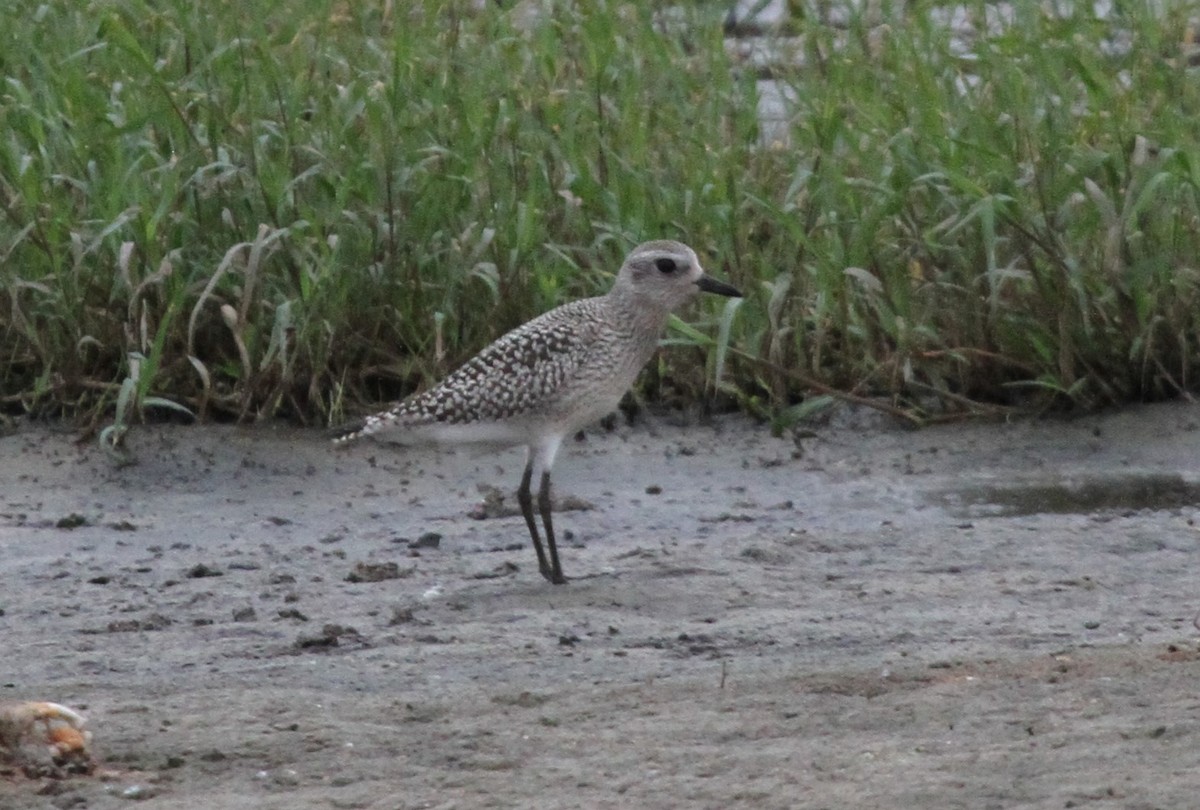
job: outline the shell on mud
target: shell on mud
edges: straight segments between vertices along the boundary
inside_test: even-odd
[[[72,773],[93,773],[95,766],[90,749],[91,732],[85,729],[86,718],[74,710],[60,704],[50,702],[30,701],[0,703],[0,764],[17,766],[29,777],[56,776]]]

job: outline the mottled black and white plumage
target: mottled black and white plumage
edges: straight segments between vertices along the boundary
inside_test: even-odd
[[[652,240],[637,247],[628,255],[609,294],[562,305],[505,334],[430,390],[405,399],[384,412],[366,418],[362,427],[335,440],[340,443],[386,430],[402,443],[465,442],[527,445],[528,457],[518,496],[537,554],[541,574],[556,585],[565,582],[558,558],[550,515],[550,470],[563,438],[614,410],[656,348],[670,314],[702,290],[728,296],[741,296],[736,289],[705,275],[693,250],[680,242]],[[547,559],[533,516],[531,480],[540,473],[539,507],[550,553]]]

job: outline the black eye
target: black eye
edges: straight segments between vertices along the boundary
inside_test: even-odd
[[[656,268],[662,273],[667,274],[674,272],[677,268],[675,261],[669,258],[660,258],[655,261]]]

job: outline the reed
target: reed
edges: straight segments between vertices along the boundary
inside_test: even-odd
[[[678,323],[645,393],[706,397],[720,368],[720,391],[751,411],[785,421],[812,411],[816,394],[875,397],[915,419],[1009,408],[1100,405],[1176,395],[1195,388],[1200,280],[1200,83],[1180,51],[1187,21],[1127,3],[1102,22],[1084,11],[1050,16],[1038,2],[1016,2],[1012,25],[963,45],[923,7],[893,14],[887,25],[855,17],[847,30],[806,24],[798,53],[771,68],[796,101],[784,135],[769,143],[757,111],[759,78],[725,49],[719,5],[664,9],[629,3],[558,3],[541,16],[469,1],[432,4],[108,0],[102,3],[16,2],[0,54],[0,409],[120,424],[171,404],[208,418],[286,417],[321,424],[425,385],[515,324],[562,301],[605,291],[626,250],[643,238],[683,238],[749,295],[739,308],[695,310]],[[1123,52],[1104,45],[1119,34],[1135,44]]]

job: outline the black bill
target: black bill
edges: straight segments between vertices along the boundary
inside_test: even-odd
[[[703,274],[695,283],[701,291],[737,298],[743,297],[740,291],[730,285]]]

